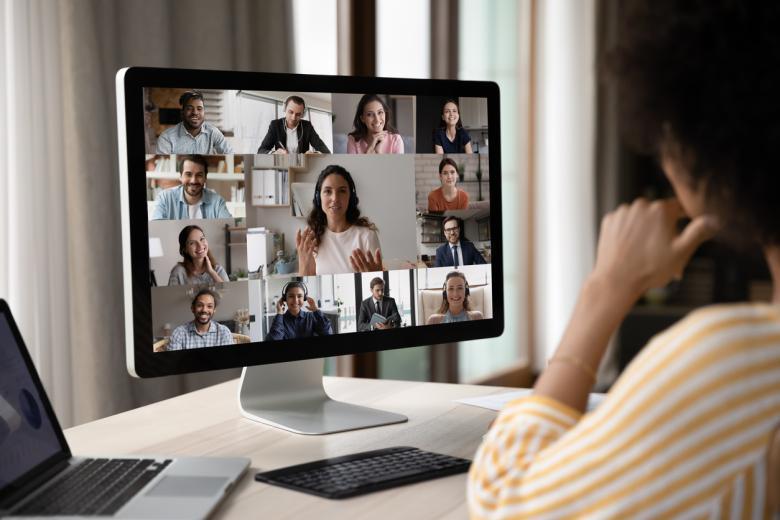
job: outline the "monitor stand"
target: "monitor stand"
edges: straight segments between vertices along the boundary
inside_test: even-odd
[[[300,434],[318,435],[404,422],[408,420],[406,416],[333,400],[326,393],[323,386],[324,359],[307,360],[267,365],[244,367],[240,381],[239,396],[239,406],[243,416],[265,424]]]

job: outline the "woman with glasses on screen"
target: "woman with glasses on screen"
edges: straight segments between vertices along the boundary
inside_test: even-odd
[[[458,271],[451,271],[446,276],[442,296],[442,303],[437,313],[433,314],[427,319],[426,324],[450,323],[467,321],[480,320],[484,318],[480,311],[470,310],[469,295],[469,287],[464,274]]]
[[[585,280],[568,325],[530,395],[507,404],[487,433],[470,469],[468,500],[473,518],[770,518],[780,493],[780,467],[769,464],[770,443],[780,441],[780,195],[777,154],[780,143],[780,108],[778,93],[780,4],[773,2],[681,2],[674,0],[623,0],[618,11],[619,39],[605,62],[619,94],[626,137],[644,152],[654,153],[677,198],[624,204],[602,219],[594,269]],[[598,408],[585,414],[586,403],[611,336],[645,291],[679,279],[698,246],[715,235],[762,252],[774,287],[770,302],[722,303],[695,310],[652,338],[622,373]]]
[[[352,154],[404,154],[404,144],[402,138],[390,123],[390,109],[380,97],[375,94],[365,94],[359,101],[353,123],[353,131],[348,134],[347,153]]]
[[[451,153],[472,153],[471,137],[463,126],[460,116],[458,104],[453,98],[445,102],[442,108],[441,120],[438,127],[434,132],[434,152],[438,154]]]
[[[196,225],[188,225],[181,230],[178,237],[179,251],[183,259],[171,270],[168,285],[209,285],[230,280],[223,267],[216,262],[209,249],[208,242],[202,229]]]
[[[428,211],[435,213],[442,213],[448,210],[454,210],[467,209],[469,201],[468,193],[457,187],[459,176],[459,172],[456,163],[450,158],[443,158],[438,167],[441,186],[428,194]]]
[[[312,210],[308,217],[308,228],[296,232],[296,247],[298,255],[299,275],[304,276],[312,275],[375,271],[383,270],[379,239],[376,226],[360,213],[354,180],[347,170],[337,165],[329,165],[321,172],[316,183]]]

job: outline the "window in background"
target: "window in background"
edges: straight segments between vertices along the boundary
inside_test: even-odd
[[[378,76],[397,77],[430,78],[430,2],[417,0],[376,0],[376,25],[377,29],[376,52],[376,70]]]
[[[337,0],[319,0],[315,1],[299,0],[293,0],[293,21],[295,69],[296,73],[335,75],[337,71]]]
[[[504,250],[504,289],[506,310],[504,335],[498,338],[465,342],[460,345],[458,365],[459,369],[459,380],[465,382],[478,380],[498,371],[528,362],[528,339],[526,335],[529,297],[527,282],[527,262],[528,226],[527,209],[528,165],[527,152],[529,115],[526,102],[528,98],[526,70],[523,65],[523,51],[527,51],[530,40],[527,28],[529,27],[530,1],[495,0],[488,5],[479,0],[459,0],[459,80],[488,80],[497,82],[501,90],[502,190],[504,234],[502,238]]]

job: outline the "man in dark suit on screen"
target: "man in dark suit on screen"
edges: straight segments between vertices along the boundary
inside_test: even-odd
[[[362,301],[361,304],[358,317],[358,331],[382,330],[400,326],[401,322],[401,318],[394,299],[390,297],[384,296],[384,292],[385,284],[382,278],[376,277],[371,280],[370,285],[372,296]],[[373,317],[375,314],[385,318],[385,322]]]
[[[443,221],[443,228],[447,243],[437,248],[434,267],[440,267],[449,266],[458,267],[464,265],[485,264],[486,262],[482,255],[473,244],[463,236],[463,220],[454,216],[448,216]]]
[[[328,148],[319,136],[310,121],[302,119],[305,111],[305,101],[300,96],[289,96],[285,101],[285,117],[271,121],[269,128],[256,153],[260,154],[275,153],[275,154],[308,153],[312,147],[318,153],[331,153]]]

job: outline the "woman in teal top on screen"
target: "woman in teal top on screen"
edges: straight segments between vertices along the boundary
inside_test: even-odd
[[[460,117],[458,104],[453,98],[445,102],[442,108],[441,120],[439,126],[434,132],[434,150],[436,154],[453,153],[472,153],[471,137],[463,127]]]
[[[437,313],[433,314],[427,319],[426,324],[452,323],[457,322],[479,320],[483,319],[483,315],[480,311],[470,310],[469,295],[469,287],[464,274],[458,271],[451,271],[446,276],[443,290],[441,306]]]

